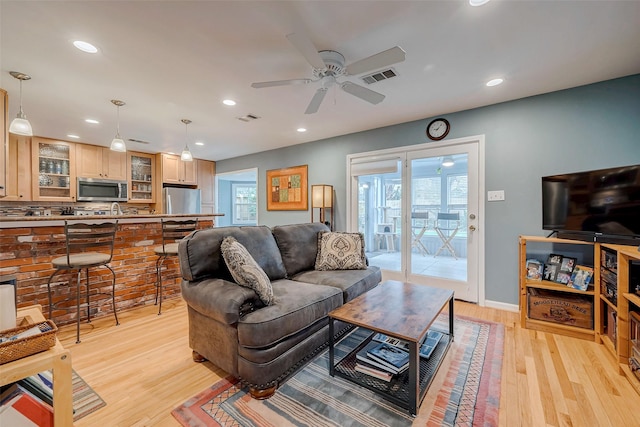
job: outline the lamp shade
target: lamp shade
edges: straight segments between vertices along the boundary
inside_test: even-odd
[[[184,147],[186,148],[182,151],[181,156],[181,160],[184,161],[193,161],[193,156],[191,152],[189,150],[187,146]]]
[[[312,185],[312,208],[333,208],[333,186],[321,184],[322,185]]]
[[[112,151],[121,152],[126,152],[126,144],[121,138],[117,137],[113,139],[111,143],[110,148]]]
[[[30,122],[24,117],[16,117],[11,123],[9,130],[10,133],[26,136],[32,136],[33,134],[32,128]]]

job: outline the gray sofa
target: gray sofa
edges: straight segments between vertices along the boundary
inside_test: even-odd
[[[182,295],[188,306],[190,344],[196,361],[208,360],[244,382],[255,398],[266,398],[274,392],[279,382],[323,349],[328,341],[328,313],[348,301],[375,287],[382,280],[379,268],[370,266],[365,270],[315,271],[314,267],[318,249],[317,240],[319,231],[330,231],[321,222],[272,227],[260,226],[226,227],[198,230],[179,243],[179,255],[182,278]],[[253,290],[235,284],[221,254],[220,246],[225,236],[232,236],[244,246],[271,280],[276,303],[265,307]],[[336,323],[336,335],[342,335],[347,329],[347,325]]]

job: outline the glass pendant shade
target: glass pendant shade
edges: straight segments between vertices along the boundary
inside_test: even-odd
[[[33,136],[32,128],[30,122],[26,118],[26,116],[20,117],[20,113],[11,123],[9,131],[10,133],[27,136]]]
[[[110,145],[110,150],[117,152],[125,152],[127,151],[125,142],[121,137],[119,133],[119,108],[125,104],[125,102],[118,100],[111,100],[112,104],[116,105],[117,109],[117,131],[115,136]]]
[[[126,147],[125,142],[121,139],[119,135],[115,135],[117,136],[112,140],[110,147],[111,151],[122,152],[126,152]]]
[[[33,136],[33,132],[32,127],[26,116],[23,111],[22,104],[22,81],[31,79],[31,77],[23,73],[12,71],[10,73],[12,76],[20,81],[20,104],[19,111],[15,119],[11,122],[9,132],[14,134],[26,136]]]
[[[193,161],[193,157],[191,152],[189,150],[188,146],[185,146],[185,149],[182,151],[181,156],[181,160],[184,161]]]
[[[185,124],[185,147],[181,154],[181,160],[184,161],[189,161],[189,162],[193,161],[193,156],[189,149],[188,144],[188,132],[187,130],[188,126],[191,122],[191,120],[185,119],[180,120]]]

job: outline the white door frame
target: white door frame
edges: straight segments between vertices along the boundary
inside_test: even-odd
[[[222,180],[228,181],[228,179],[224,179],[225,176],[229,176],[247,174],[252,174],[255,176],[255,180],[257,188],[259,188],[259,180],[258,167],[254,168],[250,168],[232,171],[220,173],[216,173],[215,178],[215,188],[219,190],[219,179],[222,178]],[[220,206],[219,197],[221,192],[217,191],[215,193],[215,206],[218,207]],[[256,215],[256,223],[259,224],[259,210],[257,210]],[[259,191],[256,191],[256,201],[259,206]],[[232,211],[230,214],[233,215]]]
[[[352,163],[357,163],[364,160],[371,161],[393,157],[406,157],[406,152],[420,151],[471,143],[478,143],[478,183],[469,183],[469,185],[475,185],[478,193],[478,207],[476,227],[474,238],[478,239],[477,269],[478,305],[483,306],[485,305],[485,223],[485,205],[484,201],[485,187],[485,135],[476,135],[437,142],[425,143],[347,155],[346,159],[347,177],[346,187],[348,200],[346,205],[347,217],[347,231],[357,231],[358,213],[353,207],[358,198],[357,177],[352,177],[350,172]],[[407,173],[403,171],[403,197],[406,202],[407,177]],[[405,240],[402,247],[408,246]],[[406,171],[407,167],[402,169]]]

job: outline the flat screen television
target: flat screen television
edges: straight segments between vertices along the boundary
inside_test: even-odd
[[[560,237],[614,243],[636,244],[640,242],[640,165],[620,167],[542,177],[542,195],[543,229],[555,231]]]

